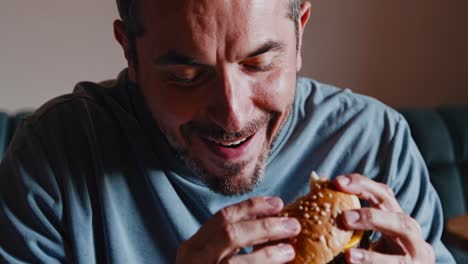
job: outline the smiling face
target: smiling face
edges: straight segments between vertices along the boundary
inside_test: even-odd
[[[138,74],[129,59],[129,78],[138,83],[148,106],[156,122],[172,147],[192,170],[202,178],[212,190],[227,195],[237,195],[250,191],[260,179],[271,145],[289,116],[294,98],[297,71],[300,67],[300,56],[297,51],[295,25],[290,16],[289,0],[189,0],[161,1],[141,1],[139,8],[145,33],[136,40],[138,59]],[[301,14],[299,30],[300,42],[303,28],[308,19],[309,5],[305,3]],[[129,55],[128,47],[122,29],[116,28],[116,37]]]

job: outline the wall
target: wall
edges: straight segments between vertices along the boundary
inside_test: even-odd
[[[81,80],[90,80],[95,81],[115,77],[119,70],[125,66],[118,44],[114,42],[112,23],[118,12],[113,0],[42,0],[38,1],[24,0],[0,0],[0,67],[0,108],[15,111],[25,108],[35,108],[51,98],[61,94],[71,92],[75,83]]]
[[[345,1],[337,0],[312,0],[312,16],[308,31],[310,33],[305,41],[307,47],[304,73],[325,82],[336,84],[342,87],[349,87],[356,91],[374,96],[393,106],[430,106],[454,103],[468,103],[468,15],[468,0],[420,0],[404,1],[400,0],[386,1],[364,0]]]
[[[440,0],[386,1],[364,0],[345,1],[339,0],[312,0],[312,15],[304,44],[304,65],[303,74],[342,87],[348,87],[356,91],[374,96],[393,106],[429,106],[453,103],[468,103],[468,16],[464,16],[468,8],[468,0]],[[82,0],[78,1],[46,0],[37,1],[23,0],[3,1],[0,10],[0,108],[15,112],[24,108],[35,108],[52,97],[72,91],[74,83],[81,80],[96,81],[114,77],[125,65],[121,52],[112,35],[112,21],[118,14],[113,0]]]

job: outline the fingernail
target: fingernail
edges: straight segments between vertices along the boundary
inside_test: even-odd
[[[284,244],[282,243],[277,245],[278,249],[282,254],[284,256],[288,258],[292,258],[295,254],[295,252],[292,246],[288,244]]]
[[[359,250],[351,249],[350,252],[351,256],[351,260],[353,263],[357,263],[361,262],[364,258],[364,257],[363,253]]]
[[[343,186],[347,185],[350,181],[349,177],[345,176],[338,176],[337,179],[338,183]]]
[[[295,232],[299,230],[299,228],[300,228],[297,220],[293,218],[286,218],[282,220],[282,225],[283,223],[284,228],[292,232]]]
[[[351,223],[355,223],[360,219],[360,215],[357,211],[351,210],[349,210],[344,212],[347,222],[353,224]]]
[[[270,197],[266,199],[266,202],[273,208],[278,208],[281,204],[281,200],[279,198],[275,197]]]

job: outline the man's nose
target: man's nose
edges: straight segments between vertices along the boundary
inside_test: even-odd
[[[208,110],[208,114],[211,121],[228,132],[238,132],[245,128],[249,121],[249,117],[252,113],[253,107],[251,97],[252,95],[248,79],[247,79],[234,71],[223,70],[214,85],[214,96],[211,104]]]

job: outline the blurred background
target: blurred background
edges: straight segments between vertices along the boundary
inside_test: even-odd
[[[364,0],[345,1],[339,0],[312,0],[312,17],[307,29],[303,47],[304,66],[301,74],[318,80],[372,96],[394,107],[431,106],[468,103],[468,0],[420,0],[406,1],[400,0],[386,1]],[[78,1],[48,0],[34,1],[26,0],[2,1],[0,12],[0,109],[11,112],[36,108],[46,101],[56,96],[71,92],[76,82],[83,80],[98,81],[115,77],[125,64],[120,48],[113,38],[112,22],[118,15],[114,0],[82,0]]]

